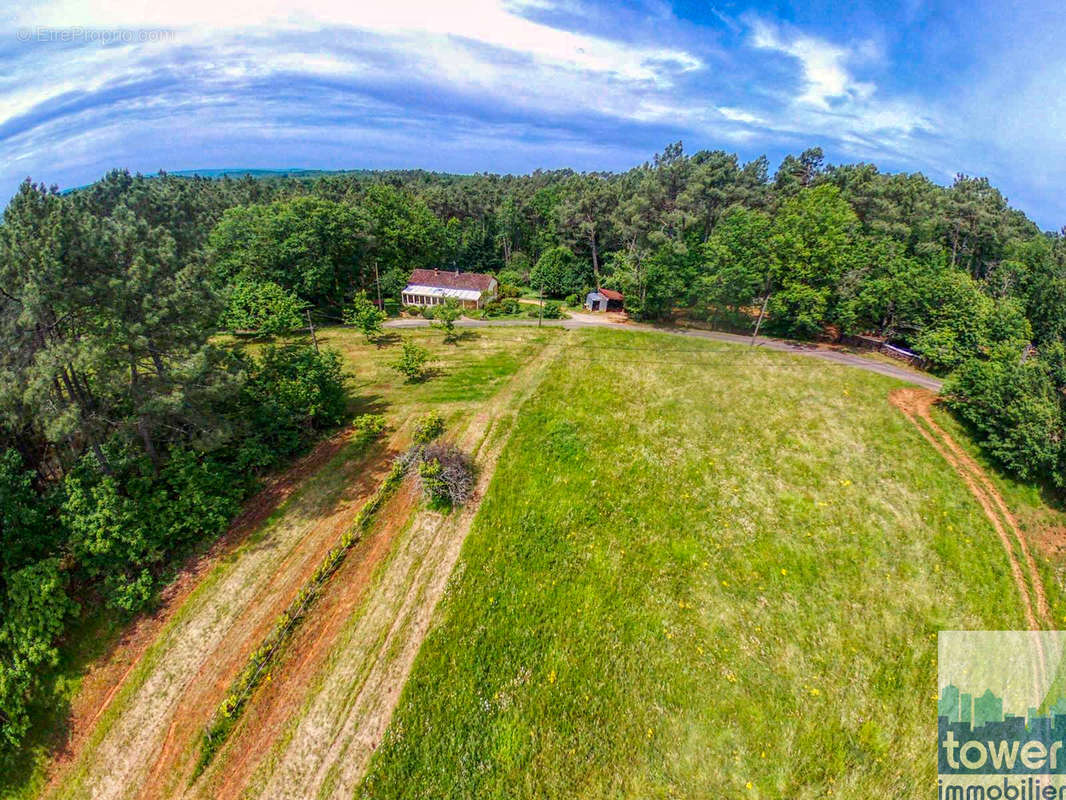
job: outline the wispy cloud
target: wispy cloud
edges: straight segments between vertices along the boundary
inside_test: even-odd
[[[821,143],[832,159],[875,159],[891,167],[927,170],[942,179],[957,170],[992,163],[975,143],[982,131],[955,120],[929,86],[906,86],[893,79],[902,64],[877,33],[826,24],[819,29],[754,11],[732,16],[711,9],[698,21],[660,0],[622,7],[598,0],[401,0],[304,4],[295,0],[187,0],[178,5],[128,0],[43,0],[0,9],[0,95],[0,193],[8,194],[26,173],[47,181],[84,182],[114,164],[153,169],[222,166],[424,166],[433,168],[517,170],[539,165],[614,169],[642,159],[667,141],[682,137],[690,147],[725,146],[750,158],[767,151],[772,157]],[[19,41],[14,34],[44,27],[70,32],[78,28],[129,34],[112,38]],[[1033,80],[1023,95],[1003,102],[1021,122],[991,121],[986,130],[1032,131],[1018,105],[1038,101],[1040,82]],[[982,119],[979,102],[971,101],[970,119]],[[169,32],[163,39],[140,36],[151,31]]]

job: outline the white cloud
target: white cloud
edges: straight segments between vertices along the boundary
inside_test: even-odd
[[[183,38],[204,30],[238,30],[262,27],[312,30],[332,26],[342,26],[392,37],[456,37],[531,56],[545,63],[586,71],[612,74],[626,79],[661,82],[668,71],[697,69],[702,65],[699,59],[684,50],[667,47],[637,47],[597,37],[565,31],[527,19],[519,13],[523,8],[545,8],[555,4],[509,4],[501,0],[374,0],[370,2],[326,2],[310,5],[292,0],[188,0],[177,5],[140,0],[59,0],[53,3],[22,6],[13,12],[10,23],[20,27],[46,26],[112,28],[144,27],[181,29]]]
[[[765,120],[757,115],[739,108],[727,106],[717,106],[716,109],[722,116],[731,121],[755,125],[760,125],[765,124]]]
[[[857,81],[848,70],[846,64],[855,54],[850,50],[810,36],[798,35],[786,38],[776,29],[763,21],[757,20],[753,23],[751,41],[754,47],[784,53],[798,60],[802,69],[805,86],[803,94],[797,100],[822,110],[829,110],[834,101],[849,99],[865,100],[871,97],[875,88],[872,83]]]
[[[857,78],[852,67],[878,61],[883,57],[880,48],[869,40],[846,46],[775,26],[761,19],[749,18],[750,44],[755,48],[784,54],[796,60],[800,69],[801,93],[789,96],[779,92],[782,108],[767,125],[775,130],[829,137],[842,143],[846,152],[862,158],[898,155],[912,135],[934,133],[937,129],[930,112],[902,99],[886,99],[881,96],[875,83]]]

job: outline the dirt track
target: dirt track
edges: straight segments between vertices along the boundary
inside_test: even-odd
[[[932,417],[929,411],[937,396],[920,389],[901,389],[892,393],[891,400],[961,477],[976,499],[995,530],[1005,550],[1029,628],[1034,630],[1042,628],[1053,629],[1054,625],[1042,580],[1023,533],[998,490],[981,467]]]
[[[112,696],[124,697],[112,719],[102,718],[102,729],[93,733],[71,767],[70,779],[59,782],[55,797],[127,798],[143,788],[148,796],[163,796],[184,767],[190,747],[249,653],[319,562],[386,471],[389,459],[380,451],[368,464],[362,457],[340,462],[338,470],[321,469],[301,488],[277,519],[269,523],[257,540],[246,543],[231,561],[214,562],[221,572],[207,577],[217,580],[211,591],[192,594],[147,650],[155,650],[155,658],[140,671],[132,668]],[[295,483],[316,467],[322,468],[344,443],[343,437],[335,447],[326,447],[293,475]],[[268,517],[276,502],[250,509],[240,525],[255,527]],[[288,497],[292,487],[274,495]]]
[[[365,601],[338,634],[333,628],[335,620],[316,614],[303,634],[310,642],[325,634],[333,645],[328,657],[313,656],[318,674],[309,677],[297,648],[289,649],[292,664],[284,666],[279,682],[269,685],[254,699],[250,719],[291,690],[299,694],[284,701],[292,714],[283,724],[252,732],[244,728],[210,775],[195,788],[195,796],[216,798],[257,797],[273,799],[314,797],[351,798],[372,755],[385,732],[415,658],[458,558],[481,498],[485,492],[522,400],[531,393],[560,347],[557,341],[524,366],[505,388],[478,412],[456,440],[461,448],[475,453],[479,474],[474,499],[460,511],[446,516],[427,510],[417,511],[385,560]],[[328,593],[345,595],[349,590],[344,581],[332,581]]]
[[[208,551],[193,558],[180,570],[174,581],[162,591],[158,607],[151,613],[140,616],[130,625],[108,654],[91,668],[83,679],[81,688],[74,699],[68,724],[68,738],[51,762],[48,789],[55,788],[67,768],[79,755],[94,725],[106,711],[125,680],[139,663],[142,656],[212,566],[231,552],[293,493],[302,482],[336,454],[352,432],[348,428],[321,442],[309,453],[286,470],[268,479],[266,484],[245,506],[226,532]]]

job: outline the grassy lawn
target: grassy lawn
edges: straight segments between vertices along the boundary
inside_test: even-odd
[[[811,359],[653,334],[586,330],[568,334],[575,339],[525,407],[504,453],[395,716],[360,791],[365,797],[919,797],[935,786],[934,711],[937,629],[1022,628],[1023,620],[1000,544],[966,487],[885,398],[897,381]]]
[[[557,328],[548,327],[536,329],[528,327],[465,329],[461,331],[457,343],[445,343],[443,332],[430,328],[389,330],[375,343],[368,343],[360,332],[352,328],[336,326],[316,330],[320,346],[334,348],[342,354],[345,371],[352,377],[349,386],[353,413],[385,413],[391,423],[398,424],[411,415],[437,408],[447,415],[470,411],[495,394],[520,367],[553,337],[563,333]],[[430,351],[429,376],[424,382],[410,383],[388,365],[399,355],[401,338],[409,338]]]

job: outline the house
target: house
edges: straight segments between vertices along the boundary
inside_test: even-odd
[[[587,295],[585,305],[590,311],[619,311],[623,310],[624,300],[622,293],[613,290],[601,289],[591,292]]]
[[[409,306],[431,306],[444,304],[448,299],[454,299],[464,308],[481,308],[485,302],[495,299],[498,286],[496,278],[490,274],[463,272],[459,270],[414,269],[407,286],[402,290],[402,304]]]

